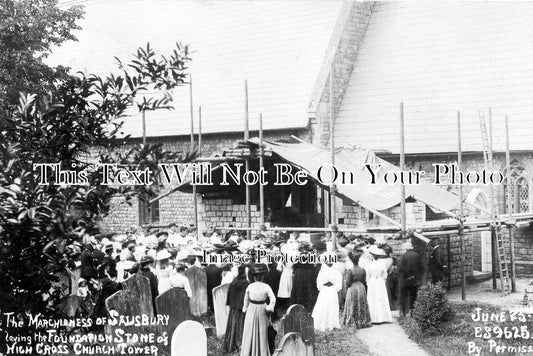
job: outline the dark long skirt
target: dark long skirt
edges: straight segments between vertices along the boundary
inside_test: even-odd
[[[242,311],[242,309],[232,308],[229,313],[225,336],[224,341],[224,347],[223,345],[224,352],[232,352],[238,349],[241,345],[244,325],[245,315]]]
[[[341,324],[344,326],[353,324],[358,328],[364,328],[372,325],[371,321],[369,308],[366,295],[366,290],[364,286],[361,282],[358,281],[353,283],[347,290],[344,310],[341,319]]]
[[[316,285],[317,273],[316,269],[314,265],[293,265],[293,283],[290,301],[291,305],[296,304],[300,304],[304,306],[308,312],[312,313],[318,294],[318,290]]]

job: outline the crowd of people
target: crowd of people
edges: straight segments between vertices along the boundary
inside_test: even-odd
[[[336,246],[328,233],[313,243],[297,233],[281,233],[273,236],[259,235],[250,241],[233,230],[224,234],[215,228],[203,234],[198,234],[190,227],[173,224],[166,229],[149,231],[133,226],[124,234],[113,234],[99,239],[93,236],[85,236],[77,264],[81,270],[77,293],[93,305],[96,317],[106,315],[105,300],[121,288],[124,280],[135,273],[149,278],[155,311],[155,298],[171,288],[181,288],[191,297],[191,286],[184,272],[193,265],[205,269],[207,278],[208,310],[214,313],[212,288],[229,283],[227,303],[230,308],[223,348],[225,352],[234,352],[240,348],[242,356],[271,355],[275,333],[271,323],[281,317],[290,305],[301,304],[313,316],[315,330],[326,331],[350,325],[360,328],[365,328],[377,323],[392,322],[392,310],[399,308],[402,314],[408,314],[413,307],[426,263],[408,240],[403,246],[404,254],[397,258],[388,244],[377,244],[373,237],[336,234]],[[252,259],[248,264],[225,263],[204,263],[204,257],[213,254],[225,256],[251,255],[259,249],[270,254],[284,254],[288,256],[323,255],[325,263],[305,263],[311,259],[282,259],[278,263]],[[438,243],[432,243],[429,266],[433,282],[441,280],[446,269]],[[213,259],[218,261],[235,259]]]

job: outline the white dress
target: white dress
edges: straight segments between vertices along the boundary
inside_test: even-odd
[[[158,285],[158,290],[160,296],[172,287],[171,282],[171,275],[173,271],[173,269],[169,268],[165,268],[163,269],[157,269]]]
[[[283,264],[281,262],[278,266],[278,270],[282,271],[280,278],[279,286],[277,296],[279,298],[290,298],[292,289],[293,271],[292,264],[288,262]]]
[[[183,289],[186,291],[188,297],[191,298],[192,294],[192,289],[191,291],[190,283],[187,277],[180,273],[173,273],[170,277],[170,279],[171,287],[175,287]]]
[[[317,287],[319,292],[315,306],[312,313],[314,320],[314,327],[321,331],[325,331],[340,327],[339,312],[339,304],[338,293],[342,287],[342,275],[335,269],[324,264],[321,269],[317,277]],[[329,282],[333,284],[330,286],[325,286]]]
[[[367,295],[367,299],[370,311],[370,315],[372,323],[392,322],[392,314],[390,309],[386,285],[387,271],[384,263],[378,260],[376,260],[367,264],[366,269],[366,279],[368,288]]]

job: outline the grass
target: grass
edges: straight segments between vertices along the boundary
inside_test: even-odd
[[[475,302],[452,302],[452,308],[455,313],[454,318],[444,326],[442,332],[435,336],[426,335],[420,330],[413,319],[409,317],[400,319],[400,323],[411,338],[432,356],[465,355],[477,355],[476,351],[469,353],[469,343],[473,343],[480,348],[481,355],[494,354],[506,356],[533,352],[533,331],[533,315],[523,314],[527,320],[510,320],[511,312],[504,312],[505,321],[492,320],[486,321],[474,321],[472,317],[476,308],[481,308],[482,313],[499,314],[503,311],[497,306]],[[532,334],[529,339],[524,339],[513,333],[524,326]],[[506,328],[512,333],[498,337],[497,332]],[[480,328],[481,335],[475,336],[476,327]],[[512,349],[525,346],[525,351]],[[490,334],[485,334],[486,330],[490,330]],[[497,349],[498,346],[503,348]]]
[[[326,332],[322,332],[316,331],[315,336],[315,341],[316,351],[315,356],[328,356],[332,355],[339,356],[357,356],[370,355],[366,345],[356,336],[357,330],[355,327],[348,327]],[[232,353],[222,353],[223,345],[223,338],[217,338],[211,335],[208,339],[208,356],[217,356],[221,355],[228,356],[236,356],[241,355],[239,351]]]

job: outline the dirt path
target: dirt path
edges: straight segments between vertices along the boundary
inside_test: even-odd
[[[393,313],[394,317],[392,323],[376,324],[369,328],[358,330],[357,335],[367,346],[370,352],[375,355],[391,356],[389,355],[400,356],[429,356],[429,354],[419,347],[414,341],[410,340],[399,324],[397,319],[398,315],[397,311]]]
[[[524,292],[530,281],[529,279],[517,278],[516,282],[517,286],[517,292],[503,297],[501,291],[492,289],[492,280],[488,280],[483,282],[470,285],[467,285],[466,292],[466,297],[467,301],[473,301],[486,303],[495,305],[502,308],[510,310],[532,312],[533,309],[527,306],[523,306],[522,303]],[[455,287],[447,293],[450,301],[461,301],[461,287]]]

